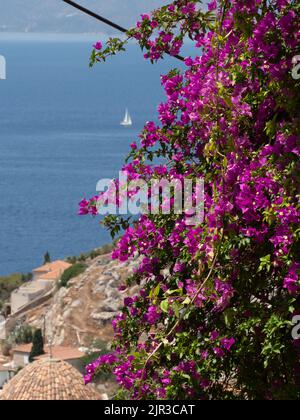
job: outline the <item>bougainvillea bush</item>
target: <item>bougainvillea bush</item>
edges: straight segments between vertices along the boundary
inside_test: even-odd
[[[127,39],[111,39],[106,46],[95,48],[92,55],[92,64],[124,49],[127,41],[133,39],[140,43],[146,58],[154,62],[169,54],[180,60],[184,43],[189,37],[196,46],[195,58],[185,57],[185,71],[174,70],[161,78],[166,94],[166,101],[158,108],[160,123],[147,122],[138,143],[133,143],[128,161],[123,168],[131,179],[169,178],[174,180],[205,178],[205,221],[190,227],[187,222],[188,215],[143,215],[138,222],[110,215],[105,222],[115,234],[121,226],[125,230],[114,251],[113,258],[123,261],[139,256],[140,266],[128,282],[140,284],[140,294],[125,299],[123,311],[114,322],[115,338],[114,351],[87,366],[86,382],[90,382],[99,370],[111,369],[122,388],[122,397],[133,399],[300,399],[300,341],[292,337],[293,317],[300,313],[300,174],[300,79],[292,77],[293,57],[297,55],[300,40],[299,1],[273,0],[212,1],[208,5],[200,1],[177,0],[143,17],[136,28],[129,31]],[[96,214],[96,197],[81,203],[80,214]]]

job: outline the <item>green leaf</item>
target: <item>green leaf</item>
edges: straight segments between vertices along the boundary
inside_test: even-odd
[[[265,269],[269,272],[271,269],[271,255],[269,254],[261,258],[260,259],[260,265],[258,270],[259,272]]]
[[[227,327],[230,327],[233,322],[235,314],[235,310],[231,308],[228,308],[223,314],[225,323]]]
[[[159,284],[154,288],[156,289],[152,289],[150,292],[149,296],[152,300],[152,298],[157,298],[160,292],[160,284]]]
[[[160,306],[163,312],[168,313],[169,309],[169,301],[167,300],[163,300],[165,301],[162,301]]]
[[[172,306],[172,308],[174,312],[176,317],[179,318],[180,318],[180,310],[182,309],[182,305],[175,301]]]
[[[183,301],[183,305],[189,305],[191,303],[191,299],[189,297],[185,297],[187,298]]]
[[[177,289],[175,290],[168,290],[167,293],[169,295],[178,294],[183,290],[181,289]]]

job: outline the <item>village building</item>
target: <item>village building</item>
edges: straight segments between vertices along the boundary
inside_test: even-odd
[[[53,289],[57,283],[60,279],[65,270],[71,267],[71,264],[64,261],[59,260],[54,262],[46,264],[40,267],[33,270],[33,280],[25,284],[11,294],[11,314],[14,314],[34,301]]]
[[[57,261],[52,262],[35,269],[32,271],[33,275],[33,281],[40,281],[59,280],[61,276],[65,270],[71,267],[71,264],[61,260],[57,260]]]
[[[8,365],[1,365],[0,363],[0,389],[2,389],[5,384],[13,377],[14,373],[13,369]]]
[[[81,367],[81,358],[85,356],[85,353],[82,352],[75,348],[69,347],[57,346],[53,346],[50,350],[49,346],[45,346],[45,354],[36,358],[36,360],[40,360],[47,359],[51,358],[63,361],[69,364],[75,368],[80,371]],[[32,344],[25,344],[14,347],[12,351],[13,352],[12,367],[15,369],[22,368],[26,367],[29,363],[29,359],[32,347]]]

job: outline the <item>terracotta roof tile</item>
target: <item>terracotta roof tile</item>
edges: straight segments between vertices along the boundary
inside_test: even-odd
[[[45,274],[40,274],[40,279],[45,280],[55,280],[59,279],[62,274],[64,270],[54,270],[49,272]]]
[[[19,345],[13,348],[12,350],[13,352],[26,353],[30,353],[32,348],[32,344],[22,344],[24,345]]]
[[[44,265],[33,270],[33,272],[43,272],[48,271],[65,270],[73,265],[61,260],[58,260],[51,263],[48,263]]]
[[[4,388],[0,396],[0,400],[100,400],[101,396],[90,386],[85,386],[81,374],[70,365],[65,362],[54,360],[46,360],[38,360],[31,364],[19,372]]]
[[[57,346],[52,348],[52,355],[54,359],[62,360],[63,361],[77,359],[82,358],[85,354],[77,349],[75,348],[67,347]],[[42,359],[46,357],[49,357],[50,352],[48,347],[45,347],[45,349],[46,355],[39,356],[37,359]]]

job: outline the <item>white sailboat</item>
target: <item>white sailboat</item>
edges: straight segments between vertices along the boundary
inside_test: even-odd
[[[133,122],[132,123],[132,119],[128,110],[127,108],[126,111],[124,119],[121,123],[122,126],[132,126]]]

